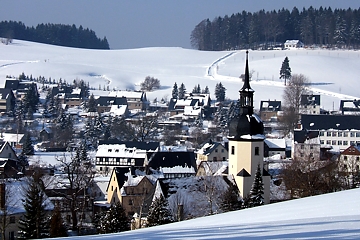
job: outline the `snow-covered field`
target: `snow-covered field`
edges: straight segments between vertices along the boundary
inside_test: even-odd
[[[6,75],[17,76],[23,72],[27,75],[51,77],[57,79],[62,78],[71,83],[76,78],[89,81],[91,86],[97,89],[109,85],[110,89],[129,90],[139,89],[139,85],[148,75],[159,79],[162,85],[161,89],[147,94],[150,100],[165,98],[169,99],[175,81],[179,85],[183,82],[188,91],[192,91],[195,85],[200,84],[201,88],[208,86],[213,96],[215,85],[221,81],[227,90],[226,94],[229,99],[237,99],[242,83],[238,77],[244,73],[245,61],[245,50],[239,51],[208,52],[178,48],[151,48],[120,50],[92,50],[68,48],[14,40],[12,45],[0,45],[0,87],[5,80]],[[279,80],[279,71],[285,56],[289,57],[292,74],[299,73],[306,75],[314,85],[312,87],[313,92],[322,96],[321,105],[328,110],[339,110],[339,99],[354,99],[360,97],[357,87],[360,73],[360,51],[342,50],[301,49],[300,50],[250,51],[249,56],[250,69],[253,73],[253,80],[251,84],[255,91],[255,108],[259,108],[261,100],[268,100],[281,99],[284,86],[283,82]]]
[[[194,239],[359,239],[360,233],[360,210],[359,205],[360,189],[354,189],[345,191],[278,203],[232,212],[221,214],[165,225],[137,230],[116,234],[100,235],[77,237],[72,237],[75,239],[79,238],[94,239]]]

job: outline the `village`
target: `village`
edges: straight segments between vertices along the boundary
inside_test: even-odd
[[[358,184],[360,149],[359,103],[355,100],[340,100],[338,112],[321,109],[321,96],[314,94],[302,95],[300,103],[300,120],[291,134],[284,134],[282,101],[262,100],[259,106],[253,106],[253,96],[257,89],[252,89],[247,60],[244,73],[239,80],[240,95],[238,100],[212,98],[209,91],[196,86],[192,92],[182,92],[174,85],[171,99],[149,101],[145,91],[112,90],[100,87],[96,90],[78,78],[71,83],[60,80],[28,77],[23,73],[18,77],[8,77],[0,91],[2,97],[0,102],[1,118],[1,164],[0,169],[2,180],[0,191],[1,209],[7,209],[0,228],[5,239],[15,239],[19,231],[18,223],[25,212],[23,206],[25,177],[39,175],[47,201],[47,211],[59,211],[70,234],[87,234],[101,232],[95,223],[96,215],[108,211],[110,207],[120,203],[132,229],[148,227],[148,213],[153,203],[162,196],[167,202],[172,221],[180,221],[225,212],[234,202],[223,204],[230,189],[238,198],[238,209],[354,187]],[[299,162],[306,162],[305,171],[317,176],[319,171],[329,174],[341,174],[340,184],[332,182],[326,188],[302,189],[290,180],[297,178],[289,167]],[[259,173],[262,179],[263,193],[259,203],[251,203],[252,186]],[[284,176],[284,169],[293,174]],[[323,185],[318,179],[316,184]]]

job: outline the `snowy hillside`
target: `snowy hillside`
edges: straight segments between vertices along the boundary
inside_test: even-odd
[[[86,236],[78,238],[95,239],[194,239],[358,239],[360,235],[360,210],[359,205],[360,189],[350,190],[273,204],[232,212],[221,214],[165,225],[126,232],[118,234]]]
[[[237,99],[242,85],[238,77],[244,73],[245,57],[245,51],[223,52],[208,52],[178,48],[151,48],[120,50],[92,50],[68,48],[15,40],[12,45],[0,45],[0,87],[4,83],[6,75],[17,76],[23,72],[27,75],[51,77],[57,79],[61,78],[71,82],[76,78],[89,81],[91,86],[97,88],[107,86],[121,90],[130,89],[139,89],[139,83],[144,80],[146,76],[153,76],[161,81],[162,89],[147,94],[150,99],[170,98],[173,82],[184,83],[188,91],[192,91],[195,85],[200,84],[201,88],[208,86],[213,96],[216,83],[221,81],[227,90],[225,95],[232,99]],[[282,99],[283,83],[279,79],[279,72],[283,59],[288,56],[292,73],[301,73],[306,75],[313,84],[313,92],[322,94],[321,105],[328,110],[339,109],[339,99],[350,99],[359,98],[359,94],[356,86],[360,72],[360,52],[344,50],[304,50],[250,51],[249,56],[250,69],[253,73],[253,80],[251,84],[255,91],[255,107],[259,108],[260,100],[277,99]]]

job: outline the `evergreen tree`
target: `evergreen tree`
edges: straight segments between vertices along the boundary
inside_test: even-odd
[[[93,94],[91,94],[89,98],[88,105],[87,103],[87,108],[88,112],[96,112],[97,110],[96,100],[95,99]]]
[[[27,133],[25,134],[25,138],[22,148],[22,154],[27,155],[34,155],[34,149],[32,141],[29,133]]]
[[[280,71],[280,79],[284,79],[284,85],[286,85],[286,80],[289,80],[291,77],[291,69],[289,65],[289,61],[288,57],[285,57],[284,62],[283,60],[282,65]]]
[[[51,217],[50,222],[50,232],[49,230],[50,237],[54,238],[57,237],[67,237],[67,230],[65,226],[64,222],[61,215],[60,209],[57,205],[54,210]]]
[[[230,183],[230,184],[222,199],[222,201],[220,207],[224,212],[233,211],[241,209],[242,202],[240,199],[239,191],[235,184]]]
[[[32,239],[48,237],[49,235],[48,223],[48,219],[46,215],[45,204],[45,195],[40,186],[34,179],[31,179],[28,187],[26,190],[24,204],[25,213],[21,219],[20,217],[19,224],[19,239]]]
[[[217,83],[215,87],[215,98],[218,99],[216,100],[221,102],[225,100],[225,98],[226,88],[222,85],[221,81],[220,83]]]
[[[24,110],[25,113],[30,113],[27,115],[31,115],[36,112],[38,103],[39,103],[39,95],[36,88],[36,84],[34,83],[32,84],[30,84],[30,86],[26,92],[23,100]]]
[[[155,226],[169,223],[173,222],[173,220],[170,212],[168,209],[168,203],[166,199],[161,195],[159,198],[156,198],[149,208],[147,219],[148,226]]]
[[[210,92],[208,86],[206,86],[202,92],[202,93],[207,94],[211,93]]]
[[[264,192],[264,187],[261,170],[260,168],[260,164],[258,164],[257,170],[255,174],[255,178],[251,189],[250,192],[249,206],[252,207],[259,206],[264,204],[264,200],[263,196]]]
[[[194,90],[193,88],[192,93],[201,93],[201,89],[200,84],[196,85],[195,84]]]
[[[172,94],[172,98],[174,99],[178,99],[179,91],[177,85],[177,83],[175,82],[173,87]]]
[[[117,204],[112,205],[108,211],[106,212],[102,212],[96,215],[94,219],[94,224],[97,230],[97,232],[102,234],[109,233],[114,233],[119,232],[126,231],[130,230],[130,222],[126,214],[124,209],[120,203],[115,203]]]
[[[178,99],[183,99],[185,98],[186,90],[185,86],[182,82],[179,88],[178,97]]]

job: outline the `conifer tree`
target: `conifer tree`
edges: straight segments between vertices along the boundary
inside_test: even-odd
[[[179,88],[178,97],[178,99],[184,99],[185,97],[186,89],[184,84],[182,83]]]
[[[115,203],[117,204],[112,205],[108,211],[100,213],[95,216],[94,223],[98,232],[102,234],[107,233],[114,233],[119,232],[126,231],[130,230],[130,223],[128,217],[127,217],[124,209],[120,203]]]
[[[22,154],[27,155],[34,155],[34,149],[32,141],[29,133],[27,133],[25,134],[25,138],[22,148]]]
[[[211,93],[210,92],[208,86],[206,86],[202,92],[202,93],[207,94]]]
[[[225,99],[226,88],[222,85],[221,81],[220,83],[216,84],[215,89],[215,96],[218,102],[219,101],[221,102],[224,101]]]
[[[241,209],[242,201],[240,200],[239,191],[236,185],[231,183],[230,184],[227,190],[224,195],[220,206],[221,208],[224,212],[233,211]]]
[[[148,226],[155,226],[169,223],[173,222],[173,220],[170,212],[168,209],[168,203],[166,199],[161,195],[159,198],[156,198],[149,208],[147,219]]]
[[[60,209],[57,205],[54,210],[51,217],[50,222],[50,232],[49,230],[50,237],[54,238],[55,237],[64,237],[68,236],[67,234],[67,230],[65,226],[64,222],[61,215]]]
[[[250,192],[249,207],[253,207],[262,205],[264,204],[264,200],[263,196],[264,192],[264,187],[261,170],[260,168],[260,164],[258,164],[257,170],[255,174],[255,178],[251,189]]]
[[[87,103],[87,108],[88,112],[95,112],[97,111],[96,102],[96,101],[93,94],[91,94],[89,98],[88,105]]]
[[[25,213],[19,221],[19,239],[32,239],[48,237],[49,235],[48,220],[45,208],[45,195],[37,181],[31,178],[28,188],[26,190],[24,204]]]
[[[172,92],[172,97],[173,99],[177,99],[179,94],[179,92],[178,87],[176,82],[175,81]]]
[[[284,79],[284,85],[286,85],[286,80],[289,80],[291,77],[291,69],[289,65],[289,61],[288,57],[285,57],[284,62],[283,60],[282,65],[280,71],[280,79]]]

